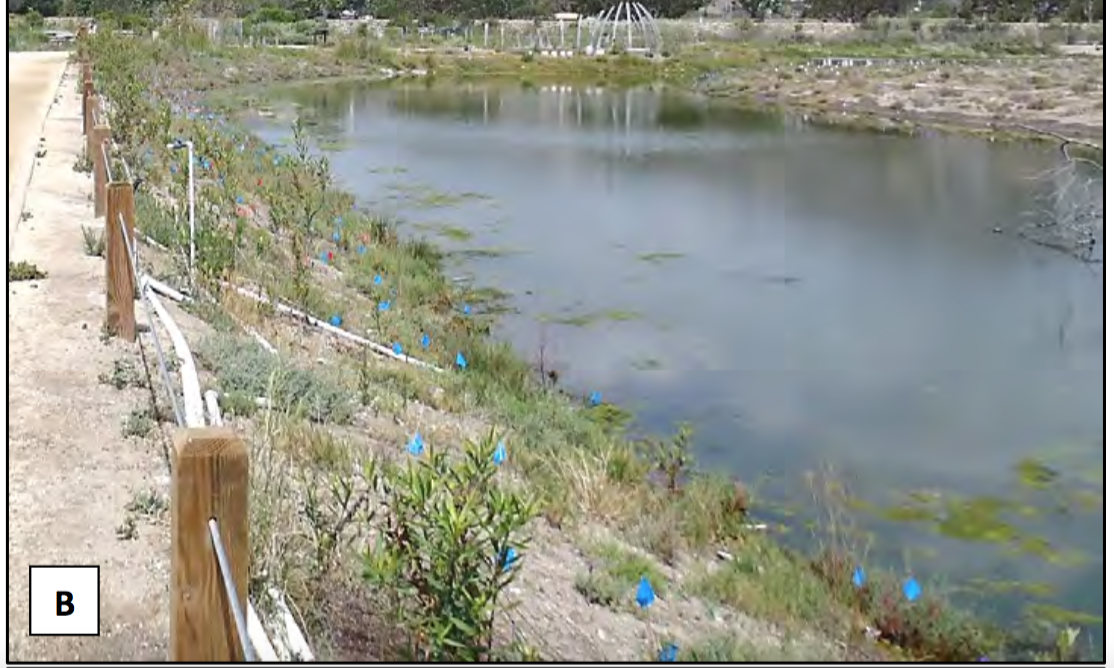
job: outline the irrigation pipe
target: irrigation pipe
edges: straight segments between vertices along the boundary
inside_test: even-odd
[[[314,656],[298,625],[286,603],[283,595],[273,588],[269,588],[268,592],[275,604],[278,611],[281,615],[286,633],[286,639],[288,648],[292,654],[291,659],[304,662],[314,662]]]
[[[171,316],[153,290],[147,288],[147,277],[143,276],[142,283],[144,288],[143,293],[154,309],[171,339],[172,344],[180,362],[180,373],[182,384],[185,426],[196,427],[205,425],[204,411],[199,380],[193,358],[185,338]]]
[[[160,294],[167,297],[176,302],[192,301],[192,298],[185,294],[148,275],[144,276],[147,284],[151,289]]]
[[[244,288],[225,282],[221,282],[222,287],[234,290],[241,295],[260,303],[272,306],[276,311],[305,322],[320,329],[368,348],[381,355],[409,364],[441,373],[442,369],[427,362],[402,354],[396,353],[388,347],[342,329],[286,305],[272,301],[265,296]]]

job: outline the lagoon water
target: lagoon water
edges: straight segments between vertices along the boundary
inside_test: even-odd
[[[1036,176],[1057,164],[1055,147],[1000,145],[963,137],[905,138],[832,130],[661,91],[330,84],[274,92],[280,119],[299,107],[342,184],[370,208],[403,217],[407,233],[438,238],[444,247],[459,251],[451,271],[509,292],[515,312],[502,318],[498,333],[532,358],[545,340],[547,363],[559,369],[564,384],[636,410],[638,429],[666,432],[683,420],[695,425],[699,465],[752,480],[770,478],[759,494],[790,507],[800,499],[802,474],[831,464],[856,495],[878,505],[898,505],[911,490],[946,500],[975,500],[943,526],[861,517],[875,536],[871,560],[916,573],[924,582],[961,596],[972,579],[1050,584],[1049,598],[1019,598],[1102,615],[1103,292],[1101,268],[1026,242],[1013,233],[1043,204],[1051,186]],[[1010,520],[1012,530],[1046,541],[1070,566],[999,544],[953,536],[987,537],[997,520],[987,509],[1004,500],[1024,505],[1030,517]],[[1099,509],[1088,512],[1074,499],[1059,513],[1054,493],[1024,487],[1015,469],[1028,457],[1057,468],[1061,489],[1097,494]],[[980,603],[1007,619],[1019,614],[1018,597],[998,594]],[[261,119],[252,124],[269,141],[285,141],[290,127],[279,119]],[[804,520],[793,518],[791,540],[810,541]]]

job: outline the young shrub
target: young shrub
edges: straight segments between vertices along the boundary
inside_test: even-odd
[[[514,580],[527,542],[521,533],[535,515],[534,502],[518,491],[512,491],[499,482],[497,472],[507,452],[492,432],[482,443],[466,442],[461,456],[411,443],[409,448],[412,458],[404,465],[389,464],[380,469],[376,486],[383,491],[381,529],[374,547],[365,556],[364,580],[391,592],[415,659],[426,661],[487,661],[493,656],[495,614],[500,595]]]

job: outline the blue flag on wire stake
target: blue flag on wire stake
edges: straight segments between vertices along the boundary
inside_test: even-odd
[[[517,552],[514,547],[509,547],[501,554],[502,567],[505,572],[510,570],[514,565],[518,558]]]
[[[602,399],[600,391],[593,391],[589,397],[589,404],[592,406],[597,406],[601,403]]]
[[[423,454],[424,450],[424,441],[417,431],[407,445],[407,449],[410,454],[414,456],[419,456]]]
[[[382,277],[380,274],[376,274],[372,282],[376,285],[381,285],[383,281]]]
[[[917,581],[913,577],[909,577],[904,583],[903,590],[904,594],[908,601],[912,602],[917,600],[921,594],[921,587]]]
[[[330,317],[329,323],[334,327],[340,327],[342,323],[342,318],[339,314],[335,314]]]
[[[379,311],[384,312],[388,311],[391,306],[390,300],[386,300],[380,302],[378,306]]]
[[[861,566],[855,568],[852,577],[852,582],[855,588],[861,588],[865,585],[866,579],[865,573]]]
[[[466,315],[470,315],[471,313],[471,308],[469,304],[464,304],[462,308],[462,312]]]
[[[462,352],[458,352],[455,361],[457,366],[461,369],[467,368],[467,362]]]
[[[656,596],[653,587],[644,574],[640,579],[636,592],[636,601],[639,606],[644,609],[648,608],[656,600]]]
[[[505,462],[507,455],[506,449],[503,441],[500,439],[493,454],[493,463],[498,466]]]
[[[393,352],[397,355],[403,355],[403,348],[400,342],[395,342],[392,347]]]
[[[421,344],[424,349],[428,349],[431,343],[429,335],[424,332],[421,339]]]
[[[362,244],[358,246],[357,250],[358,254],[362,255],[366,253],[366,248],[367,247]]]
[[[341,234],[339,230],[335,231],[332,236],[332,239],[334,243],[339,243],[341,239]]]
[[[659,662],[676,662],[678,658],[679,649],[677,645],[672,643],[669,643],[662,648],[658,657]]]

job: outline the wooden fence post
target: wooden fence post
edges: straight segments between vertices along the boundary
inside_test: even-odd
[[[95,218],[105,215],[108,173],[105,161],[106,151],[106,145],[109,140],[110,130],[108,126],[103,124],[98,124],[93,127],[90,135],[89,150],[89,156],[92,161],[94,180],[94,190],[93,197]]]
[[[90,72],[83,82],[82,103],[83,135],[88,136],[93,123],[93,106],[95,103],[95,95],[94,86]]]
[[[83,123],[85,130],[84,134],[86,138],[86,153],[91,157],[91,148],[92,130],[95,119],[96,94],[91,85],[88,87],[89,91],[88,96],[84,98],[83,107]]]
[[[134,193],[132,184],[125,182],[114,182],[107,185],[105,228],[106,288],[106,326],[108,331],[129,342],[134,342],[136,338],[135,303],[135,280],[128,245],[120,224],[122,217],[130,242],[135,244],[134,225]]]
[[[247,448],[232,429],[208,427],[177,430],[173,436],[174,454],[171,502],[171,579],[170,662],[236,662],[245,660],[208,526],[210,517],[217,520],[242,610],[246,611],[249,561],[248,514],[249,470]]]

